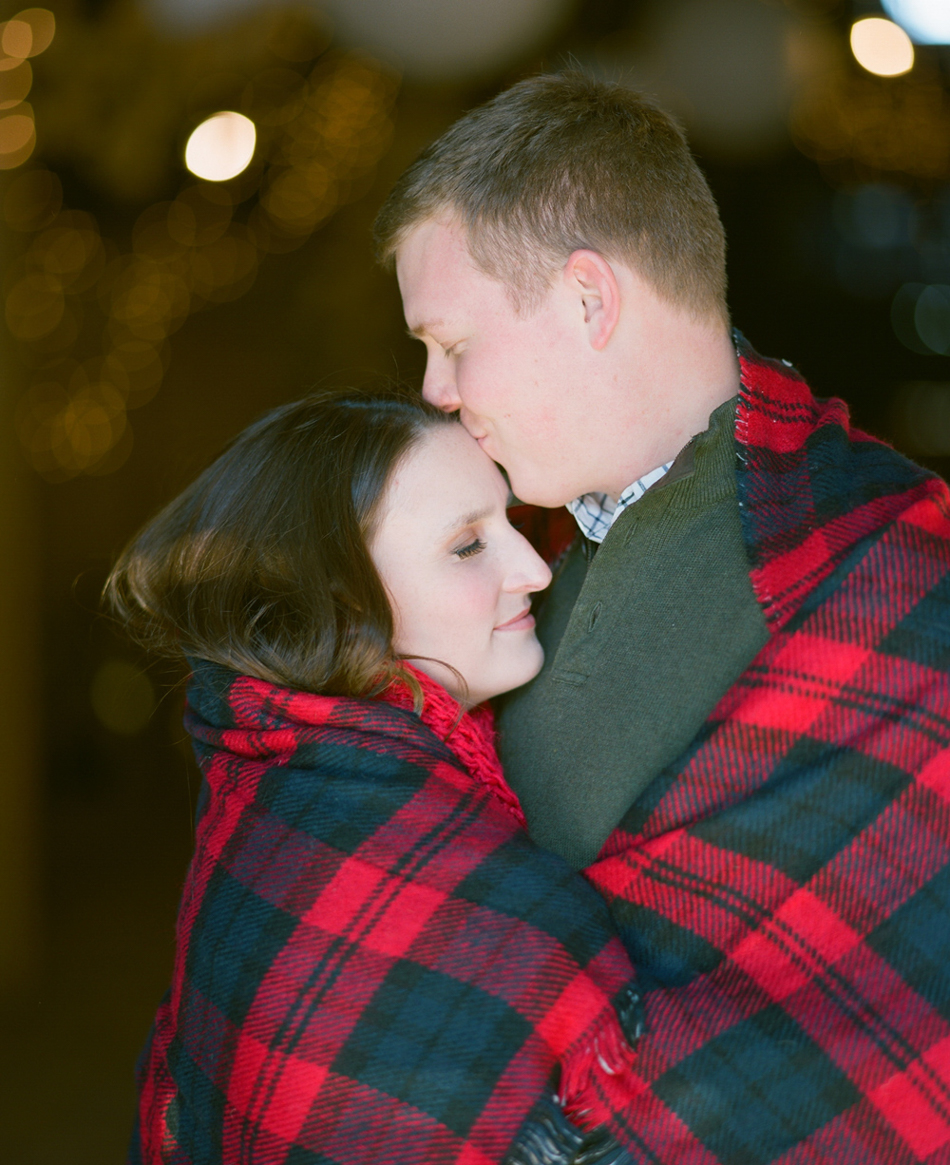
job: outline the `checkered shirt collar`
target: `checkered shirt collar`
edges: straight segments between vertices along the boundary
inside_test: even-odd
[[[646,491],[666,474],[673,465],[672,461],[654,469],[635,481],[623,491],[616,502],[604,493],[588,493],[568,503],[567,507],[573,515],[582,533],[588,540],[598,543],[603,542],[612,525],[626,508],[641,499]]]

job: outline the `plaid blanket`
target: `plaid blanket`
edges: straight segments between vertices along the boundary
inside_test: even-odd
[[[142,1063],[139,1161],[178,1163],[307,1163],[560,1161],[571,1142],[580,1161],[612,1158],[610,1146],[573,1135],[549,1100],[554,1080],[574,1122],[588,1129],[604,1125],[636,1165],[888,1165],[950,1163],[950,498],[942,482],[851,427],[841,401],[817,402],[793,371],[744,350],[737,430],[739,500],[753,583],[773,638],[721,702],[688,752],[645,790],[586,873],[604,899],[526,841],[496,773],[483,782],[485,723],[465,727],[467,763],[405,708],[288,693],[201,666],[196,673],[192,727],[207,780],[206,800],[180,918],[175,980]],[[640,1034],[635,993],[602,908],[605,899],[637,970],[647,1024],[631,1059],[613,1033],[612,997],[628,1037]]]
[[[793,371],[744,349],[737,421],[738,495],[753,584],[772,631],[771,640],[717,707],[693,745],[642,794],[586,873],[608,901],[641,980],[647,1025],[632,1073],[598,1079],[604,1118],[636,1162],[654,1165],[875,1165],[950,1161],[950,497],[943,482],[851,427],[842,401],[818,402]]]
[[[595,1103],[594,1078],[628,1069],[640,1014],[630,966],[602,899],[580,875],[527,840],[517,799],[504,782],[494,749],[490,709],[463,716],[444,689],[416,672],[427,696],[421,721],[404,686],[395,685],[384,700],[337,699],[283,689],[197,662],[186,717],[205,780],[195,851],[180,907],[173,986],[161,1007],[139,1071],[139,1121],[130,1160],[166,1165],[442,1165],[557,1165],[582,1151],[585,1160],[626,1161],[606,1137],[584,1137],[565,1120],[553,1090],[573,1113]]]

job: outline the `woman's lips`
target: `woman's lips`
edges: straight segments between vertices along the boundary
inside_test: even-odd
[[[518,615],[506,622],[495,627],[494,631],[514,631],[529,630],[535,628],[535,621],[529,605]]]

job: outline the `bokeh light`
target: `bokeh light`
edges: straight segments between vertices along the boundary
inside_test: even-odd
[[[9,69],[0,71],[0,110],[11,109],[25,99],[29,92],[32,84],[32,68],[26,60],[21,60]]]
[[[24,103],[16,105],[16,111],[0,118],[0,170],[12,169],[20,165],[28,159],[35,146],[35,128],[32,109]]]
[[[864,249],[881,251],[910,244],[914,223],[914,202],[899,186],[882,183],[865,183],[854,187],[837,191],[834,200],[834,212],[836,224],[843,235]]]
[[[0,170],[11,170],[21,165],[32,155],[36,142],[33,110],[25,101],[32,85],[32,70],[26,58],[37,55],[48,47],[55,33],[55,18],[50,10],[39,8],[25,9],[12,19],[0,24],[0,114],[7,110],[6,116],[0,116]]]
[[[787,141],[789,109],[796,96],[820,74],[837,48],[830,30],[804,13],[804,5],[765,3],[760,0],[669,0],[645,6],[635,30],[623,29],[599,41],[584,65],[595,75],[652,94],[687,125],[691,139],[703,153],[725,159],[763,157],[782,149]]]
[[[793,107],[790,125],[797,148],[823,165],[846,163],[847,171],[855,176],[899,176],[903,183],[909,177],[928,185],[950,182],[950,105],[940,77],[918,70],[906,77],[881,78],[859,69],[830,69],[826,76],[806,91]]]
[[[124,461],[131,449],[131,431],[128,426],[125,403],[121,393],[107,381],[89,383],[81,366],[74,374],[67,388],[55,380],[36,383],[20,403],[16,417],[17,433],[34,466],[50,481],[64,481],[83,473],[111,471]]]
[[[222,182],[234,178],[245,170],[252,160],[256,145],[256,130],[253,122],[242,114],[232,111],[225,111],[216,114],[201,123],[192,133],[188,140],[185,151],[185,164],[190,172],[207,181]]]
[[[41,338],[54,330],[62,318],[65,310],[65,301],[61,283],[53,276],[43,273],[33,273],[16,282],[6,296],[5,304],[7,325],[12,335],[21,340],[33,340]]]
[[[9,1101],[24,1114],[2,1139],[13,1159],[68,1145],[75,1160],[108,1160],[85,1142],[124,1138],[128,1067],[162,988],[178,886],[190,847],[188,769],[162,752],[167,719],[180,722],[180,697],[147,720],[165,680],[90,613],[104,566],[133,524],[202,463],[232,427],[309,383],[391,367],[412,378],[421,366],[401,340],[395,284],[373,269],[368,234],[371,210],[416,151],[467,107],[545,62],[530,56],[473,89],[462,68],[437,89],[409,85],[399,102],[392,150],[394,79],[363,54],[319,41],[320,55],[288,36],[286,55],[270,53],[267,29],[285,9],[309,15],[337,0],[263,3],[245,25],[230,16],[201,37],[146,34],[147,0],[57,4],[59,27],[49,52],[21,60],[0,54],[0,120],[34,102],[25,146],[0,156],[0,213],[8,247],[0,306],[27,338],[8,340],[8,396],[17,408],[9,468],[26,489],[28,542],[7,568],[47,604],[42,742],[50,764],[39,852],[52,854],[48,916],[36,913],[50,964],[42,969],[43,1009],[15,1016],[27,1053]],[[851,397],[863,427],[894,439],[885,417],[900,383],[929,376],[902,396],[914,437],[906,445],[924,455],[950,455],[950,358],[927,347],[917,330],[940,342],[943,295],[950,273],[918,258],[926,201],[948,183],[948,74],[941,54],[920,47],[916,67],[905,79],[873,77],[854,62],[847,40],[853,19],[872,8],[827,0],[621,0],[589,5],[546,58],[555,67],[622,27],[630,45],[650,46],[647,18],[708,8],[712,15],[665,66],[702,135],[698,148],[730,227],[736,320],[763,349],[795,360],[822,389]],[[219,110],[236,110],[255,123],[258,145],[247,169],[230,181],[210,182],[184,170],[184,141],[203,118]],[[818,161],[788,152],[788,105],[801,93],[789,64],[812,51],[803,26],[812,13],[835,57],[818,61],[814,89],[841,68],[848,100],[835,90],[808,128]],[[864,290],[889,262],[878,300],[858,302],[835,281],[836,249],[845,242],[868,259],[848,287]],[[419,24],[407,34],[407,63],[424,76],[447,45]],[[905,318],[916,347],[902,351],[887,318],[894,291],[919,279]],[[809,215],[815,215],[815,273],[800,267]],[[434,1],[446,21],[463,8],[473,23],[488,21],[484,8]],[[452,52],[477,61],[484,41],[451,41]],[[71,1123],[54,1124],[60,1078]],[[187,18],[215,0],[174,0]],[[362,18],[377,0],[338,0]],[[235,306],[196,312],[246,293],[257,277],[259,286]],[[32,582],[30,554],[41,555],[42,587]],[[72,216],[78,205],[94,211],[99,225]],[[391,9],[412,12],[415,0],[392,0]],[[11,605],[18,628],[29,613]],[[39,1115],[22,1099],[35,1093]]]
[[[23,60],[30,56],[33,48],[33,32],[30,24],[20,19],[15,19],[5,22],[0,39],[0,45],[7,56]]]
[[[895,333],[904,346],[921,354],[950,355],[950,285],[911,282],[903,285],[899,288],[892,301],[891,314],[892,325]]]
[[[330,51],[304,19],[274,16],[274,29],[306,30],[307,59],[317,58],[309,69],[276,68],[266,54],[244,83],[239,108],[206,119],[189,141],[187,162],[199,180],[189,177],[173,198],[146,206],[122,242],[103,236],[93,215],[63,208],[62,184],[53,172],[37,167],[10,180],[3,198],[2,215],[11,230],[27,235],[8,271],[2,304],[10,332],[23,346],[24,362],[36,369],[33,382],[16,409],[16,430],[29,463],[51,483],[113,472],[129,457],[133,440],[129,413],[152,399],[163,381],[170,358],[169,338],[198,310],[242,297],[252,287],[265,254],[297,249],[341,206],[359,195],[392,137],[392,109],[400,82],[398,73],[360,52]],[[19,163],[35,145],[31,109],[21,102],[0,113],[0,167]],[[14,115],[29,116],[27,144],[12,162],[4,162],[4,124]],[[0,97],[22,91],[24,82],[11,79],[6,90],[0,57]],[[44,111],[44,146],[56,155],[58,138],[50,140]],[[244,137],[243,155],[235,159],[234,145]],[[283,60],[297,60],[299,47]]]
[[[883,0],[883,7],[888,13],[918,44],[950,44],[950,4],[945,0]]]
[[[917,333],[926,346],[936,353],[945,355],[950,353],[950,285],[927,285],[918,297],[915,308],[914,317]]]
[[[139,407],[152,399],[161,383],[168,357],[167,346],[140,339],[118,338],[101,359],[101,367],[91,375],[99,380],[113,384],[124,395],[127,408],[132,409]]]
[[[850,40],[852,51],[857,62],[870,73],[886,77],[897,76],[910,71],[914,63],[914,51],[912,42],[905,31],[892,21],[877,17],[868,17],[855,22],[851,29]]]
[[[189,35],[206,31],[217,25],[225,25],[249,11],[261,6],[260,0],[142,0],[143,5],[156,25],[163,30],[176,36]]]
[[[0,68],[11,67],[12,62],[39,55],[48,48],[55,35],[56,23],[53,12],[45,8],[27,8],[16,14],[16,16],[0,25],[0,47],[10,63],[0,62]]]
[[[541,46],[571,12],[577,0],[480,0],[476,3],[431,0],[322,0],[320,7],[327,12],[339,37],[344,41],[380,54],[387,60],[395,57],[406,74],[425,82],[455,83],[494,73]]]

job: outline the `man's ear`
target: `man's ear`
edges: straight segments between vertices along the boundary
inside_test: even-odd
[[[580,298],[584,312],[584,321],[587,326],[591,345],[596,350],[602,350],[608,343],[618,323],[621,304],[620,290],[616,276],[609,262],[599,252],[584,249],[572,252],[564,268],[563,275],[568,285]]]

